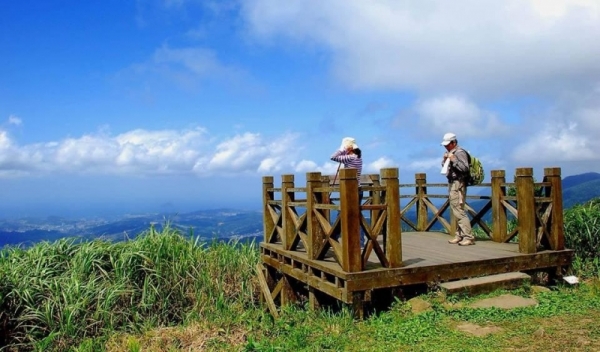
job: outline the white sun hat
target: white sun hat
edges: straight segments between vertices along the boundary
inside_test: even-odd
[[[358,149],[358,146],[355,139],[351,137],[346,137],[342,139],[341,149],[345,149],[351,146],[352,146],[352,149]]]

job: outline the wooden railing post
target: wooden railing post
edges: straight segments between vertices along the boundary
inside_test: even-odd
[[[360,251],[360,226],[357,170],[352,168],[342,168],[339,173],[340,187],[340,207],[342,250],[342,269],[347,272],[356,272],[362,270],[362,259]]]
[[[262,178],[263,184],[263,230],[264,234],[263,240],[265,243],[269,243],[271,234],[274,231],[275,225],[274,221],[271,215],[269,201],[274,200],[274,192],[268,190],[274,188],[274,180],[273,176],[265,176]]]
[[[382,204],[381,193],[380,191],[369,191],[369,197],[371,200],[371,204]],[[372,187],[377,187],[381,185],[380,179],[380,175],[375,174],[371,174],[369,177],[372,183]],[[371,209],[370,214],[371,227],[373,226],[375,219],[379,218],[381,210],[377,209]]]
[[[415,179],[416,187],[415,192],[417,199],[416,209],[417,213],[417,231],[425,231],[428,223],[428,211],[425,199],[427,196],[426,177],[426,173],[415,173]]]
[[[289,202],[293,202],[295,200],[295,196],[294,192],[287,191],[289,189],[294,188],[294,175],[282,175],[282,182],[281,186],[282,198],[282,227],[283,231],[282,246],[284,250],[290,250],[295,232],[295,226],[294,222],[292,218],[292,209],[289,209]]]
[[[551,186],[545,190],[545,196],[552,198],[551,205],[552,207],[551,212],[550,235],[551,236],[550,241],[551,249],[556,250],[561,250],[565,249],[564,236],[564,219],[563,206],[562,191],[561,168],[544,168],[544,182],[550,182]]]
[[[321,203],[324,204],[331,204],[331,194],[332,193],[328,192],[322,194]],[[328,187],[332,186],[330,177],[326,175],[322,176],[322,183],[321,187]],[[328,209],[324,209],[322,212],[325,217],[329,222],[331,218],[331,211]]]
[[[522,253],[535,253],[536,251],[537,238],[536,231],[536,216],[534,192],[533,169],[531,168],[516,168],[516,175],[517,201],[518,220],[519,250]]]
[[[306,200],[306,219],[308,234],[308,243],[307,254],[308,258],[312,260],[316,259],[318,251],[323,243],[324,232],[319,222],[315,212],[323,212],[320,210],[314,210],[315,206],[324,194],[316,194],[314,190],[315,188],[322,187],[323,179],[320,172],[310,172],[306,174],[307,185]]]
[[[387,238],[386,245],[386,255],[390,268],[397,268],[402,266],[402,248],[400,204],[399,181],[399,172],[398,168],[385,168],[380,171],[381,173],[382,183],[385,187],[385,202],[387,206],[387,215],[386,234]]]
[[[506,194],[506,188],[504,185],[506,182],[504,170],[491,170],[491,186],[492,208],[492,240],[496,242],[503,242],[505,237],[507,236],[507,213],[506,208],[502,203],[503,198]]]

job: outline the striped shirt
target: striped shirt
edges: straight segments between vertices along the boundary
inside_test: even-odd
[[[360,184],[360,178],[362,170],[362,158],[360,158],[355,154],[350,154],[346,151],[337,150],[331,157],[331,160],[338,162],[344,163],[344,168],[352,168],[357,169],[357,178]]]

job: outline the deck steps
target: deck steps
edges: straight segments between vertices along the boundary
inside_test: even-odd
[[[508,273],[505,273],[480,277],[461,280],[442,283],[438,286],[448,294],[468,293],[466,294],[478,294],[491,292],[500,289],[513,289],[521,286],[525,283],[530,281],[531,277],[527,274],[519,272],[512,272]]]

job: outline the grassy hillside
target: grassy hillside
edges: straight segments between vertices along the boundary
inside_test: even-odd
[[[0,345],[3,351],[170,351],[350,351],[484,351],[517,350],[547,351],[560,350],[600,350],[600,331],[597,326],[600,315],[600,214],[600,200],[584,204],[565,211],[565,233],[567,246],[576,250],[573,272],[586,282],[575,288],[560,285],[542,293],[527,286],[512,293],[527,297],[533,297],[539,302],[537,306],[508,311],[468,308],[471,298],[446,298],[433,293],[419,296],[430,308],[422,313],[413,313],[411,301],[397,301],[389,311],[379,313],[362,322],[354,321],[349,309],[311,312],[303,306],[285,307],[279,320],[273,320],[258,300],[258,287],[253,271],[260,258],[256,243],[223,242],[201,243],[168,226],[157,232],[153,227],[131,240],[122,242],[61,240],[53,243],[39,243],[28,249],[6,248],[0,252]],[[462,324],[499,328],[499,332],[483,336],[466,335],[454,327]]]

